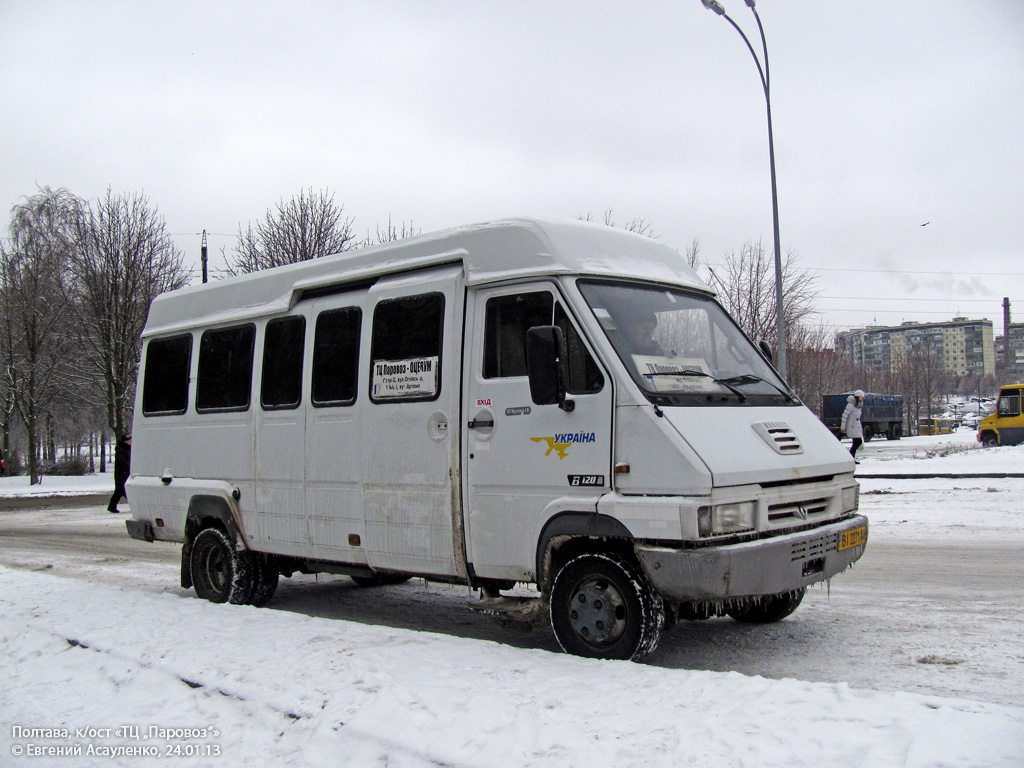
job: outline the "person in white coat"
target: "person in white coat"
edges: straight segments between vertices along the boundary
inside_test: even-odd
[[[847,404],[842,417],[842,428],[846,435],[852,439],[852,445],[850,451],[855,463],[859,463],[856,459],[856,454],[863,442],[863,431],[861,417],[864,391],[858,390],[848,397]]]

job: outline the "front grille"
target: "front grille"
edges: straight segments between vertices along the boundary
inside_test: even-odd
[[[831,483],[835,476],[833,475],[822,475],[822,476],[799,478],[775,481],[760,482],[761,489],[766,489],[795,486],[818,483]]]
[[[768,520],[770,524],[776,524],[794,521],[802,521],[811,520],[828,512],[829,498],[816,498],[818,499],[803,500],[768,505]]]

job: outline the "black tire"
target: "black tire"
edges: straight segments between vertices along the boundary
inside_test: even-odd
[[[606,659],[641,660],[655,649],[665,622],[663,601],[650,585],[640,568],[631,560],[614,553],[579,555],[563,565],[554,578],[550,598],[550,620],[557,640],[565,652],[584,657]]]
[[[865,443],[870,441],[874,435],[874,431],[871,425],[863,425],[863,440]]]
[[[250,554],[237,552],[227,535],[217,528],[206,528],[197,535],[192,545],[191,560],[191,570],[194,588],[198,596],[215,603],[245,604],[253,593],[253,572]]]
[[[985,432],[982,438],[982,445],[985,447],[996,447],[1000,445],[999,436],[993,432]]]
[[[253,570],[253,588],[248,603],[256,607],[263,607],[269,602],[275,593],[279,582],[279,570],[277,562],[273,556],[253,553],[251,559]]]
[[[804,597],[806,589],[802,588],[794,591],[764,597],[758,602],[752,602],[741,607],[727,608],[725,613],[735,620],[747,623],[771,623],[779,621],[789,616],[798,608]]]
[[[399,584],[408,581],[412,578],[410,575],[400,574],[390,574],[383,573],[370,576],[349,576],[358,586],[365,588]]]
[[[888,430],[887,435],[887,439],[892,440],[900,440],[902,433],[901,424],[891,424]]]

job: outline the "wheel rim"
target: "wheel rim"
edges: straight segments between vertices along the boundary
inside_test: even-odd
[[[569,618],[572,629],[584,642],[596,646],[604,646],[614,643],[624,634],[627,626],[627,613],[625,600],[622,594],[608,579],[601,577],[592,577],[582,580],[573,591],[569,607]]]
[[[225,593],[228,581],[228,570],[227,559],[221,547],[209,543],[202,553],[202,576],[210,591],[219,596]]]

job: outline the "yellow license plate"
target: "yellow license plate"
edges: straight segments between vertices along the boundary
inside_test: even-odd
[[[840,533],[838,549],[840,551],[859,546],[865,545],[867,540],[867,526],[862,526],[842,533]]]

